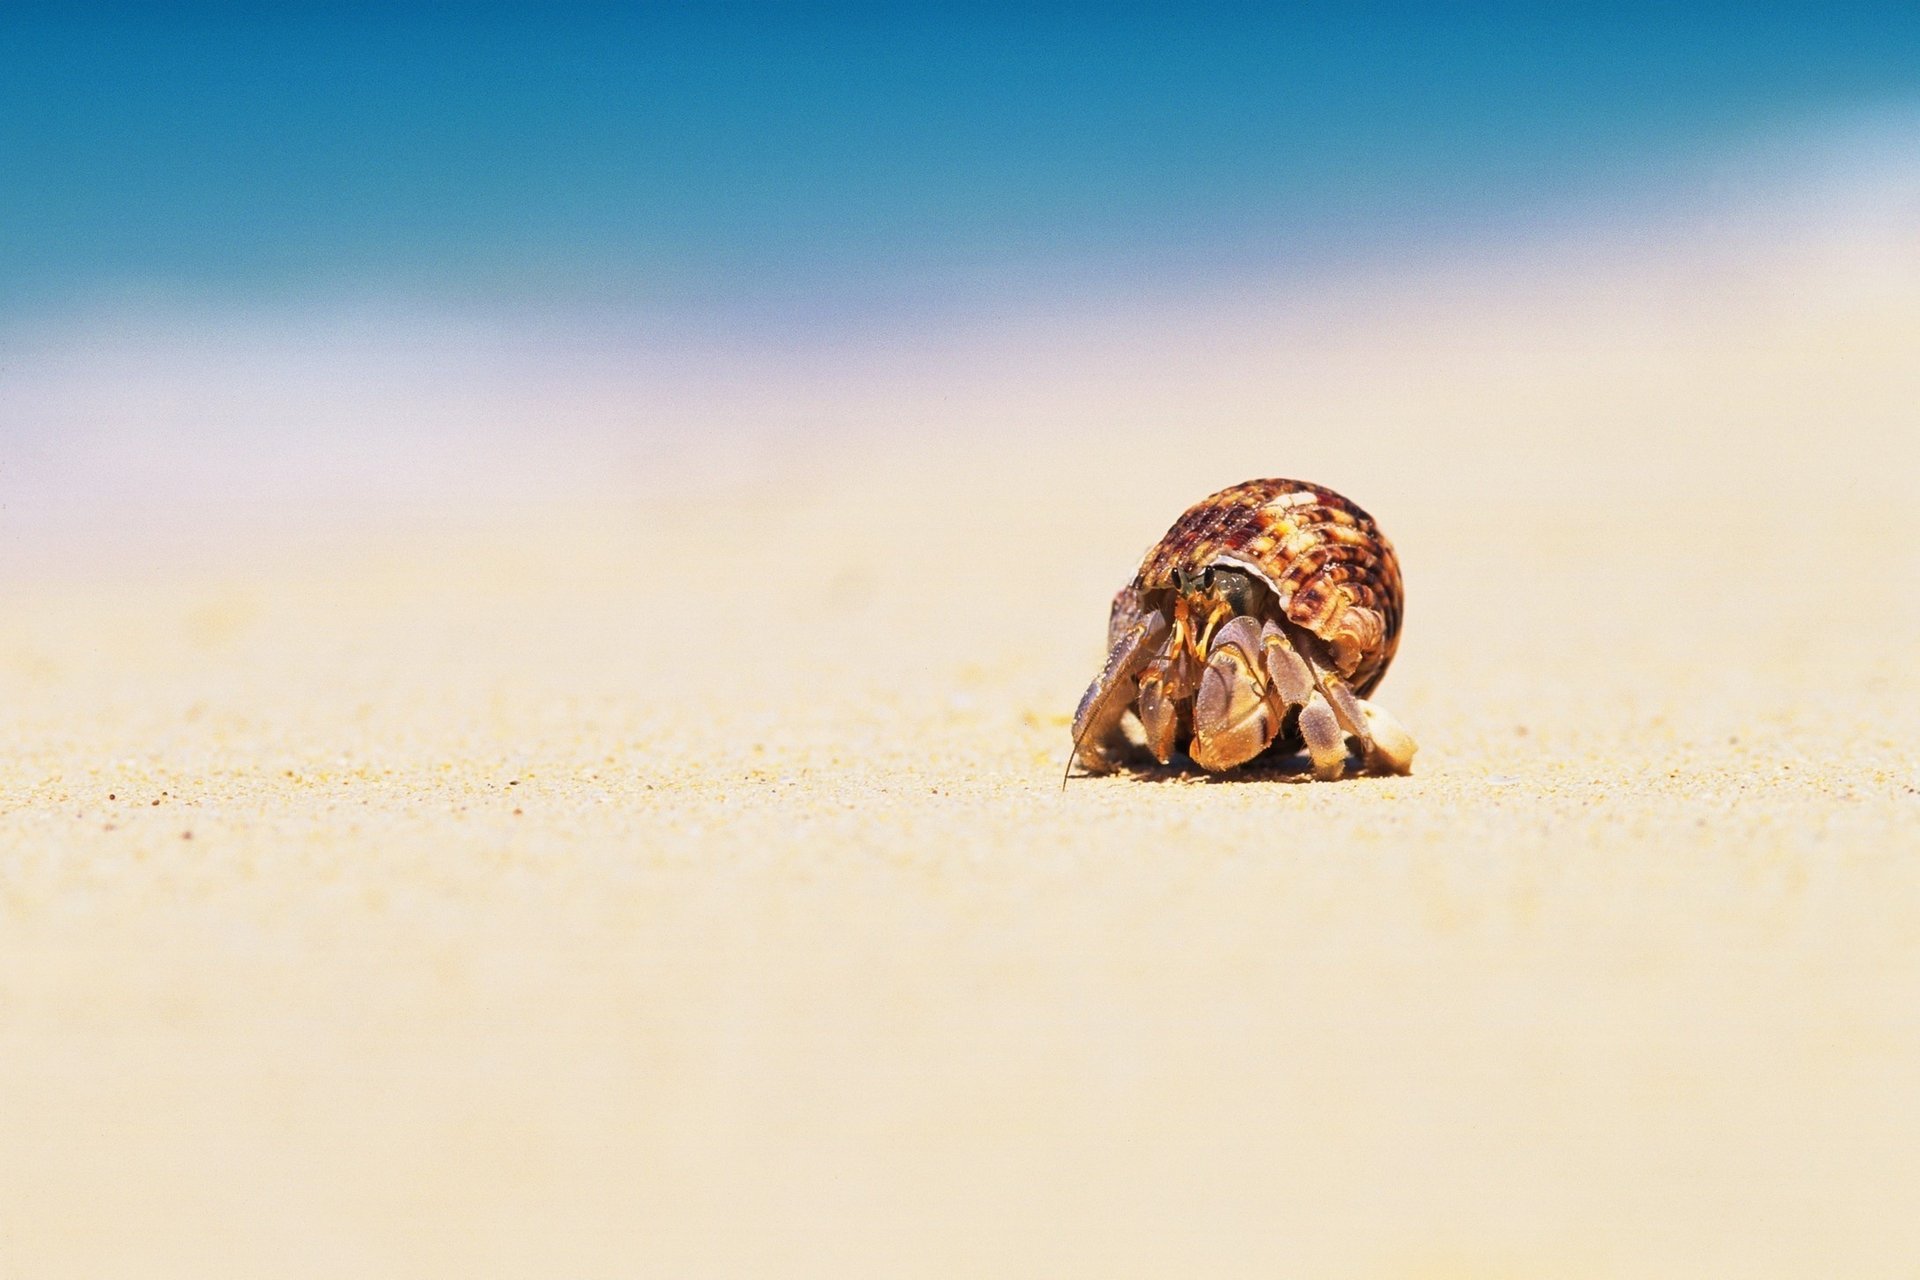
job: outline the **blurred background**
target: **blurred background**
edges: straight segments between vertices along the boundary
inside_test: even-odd
[[[1101,438],[1144,429],[1166,452],[1187,455],[1209,436],[1266,437],[1241,470],[1387,472],[1380,436],[1363,451],[1300,447],[1362,421],[1385,433],[1422,485],[1476,465],[1476,443],[1524,449],[1532,432],[1582,434],[1593,428],[1562,405],[1514,405],[1527,390],[1585,377],[1624,398],[1612,428],[1655,453],[1675,434],[1739,435],[1714,384],[1763,377],[1810,332],[1907,326],[1920,251],[1920,18],[1911,7],[10,6],[0,47],[0,535],[18,568],[54,545],[149,546],[163,532],[240,520],[276,526],[563,493],[626,500],[674,477],[688,485],[775,481],[837,454],[960,432],[1061,444],[1047,478],[1086,483]],[[1897,445],[1876,417],[1856,422],[1861,454]],[[1682,399],[1632,401],[1638,388],[1679,377]],[[1454,416],[1508,416],[1456,443]],[[1851,486],[1892,482],[1883,467],[1843,478]]]

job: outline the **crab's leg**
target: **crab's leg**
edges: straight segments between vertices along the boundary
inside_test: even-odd
[[[1113,755],[1121,719],[1137,694],[1137,674],[1164,649],[1169,629],[1167,618],[1156,610],[1139,616],[1122,628],[1118,627],[1104,669],[1088,688],[1077,709],[1073,726],[1074,752],[1092,773],[1108,772],[1117,765]]]
[[[1408,730],[1390,713],[1376,703],[1362,699],[1358,701],[1373,742],[1375,761],[1392,772],[1405,775],[1410,772],[1412,759],[1417,749],[1417,744]]]
[[[1337,672],[1324,642],[1303,631],[1299,637],[1299,650],[1311,668],[1318,688],[1323,691],[1340,727],[1359,742],[1368,767],[1403,774],[1409,772],[1412,758],[1417,746],[1410,734],[1391,714],[1357,696]]]
[[[1144,604],[1140,592],[1130,584],[1116,593],[1110,605],[1108,636],[1108,644],[1110,649],[1117,644],[1129,629],[1153,611]]]
[[[1200,635],[1193,646],[1192,652],[1203,660],[1211,654],[1215,629],[1224,619],[1233,617],[1232,607],[1224,601],[1218,601],[1209,612]]]
[[[1160,656],[1150,663],[1140,677],[1138,713],[1147,737],[1147,745],[1162,765],[1169,762],[1178,742],[1183,722],[1182,710],[1188,711],[1184,722],[1191,724],[1191,701],[1201,681],[1204,668],[1189,650],[1183,647],[1177,624]]]
[[[1194,636],[1194,626],[1187,599],[1175,599],[1168,638],[1140,675],[1135,710],[1144,730],[1147,747],[1160,764],[1169,764],[1177,743],[1181,726],[1181,707],[1191,696],[1194,684],[1192,651]]]
[[[1273,692],[1287,707],[1304,706],[1314,691],[1315,684],[1312,670],[1295,649],[1282,628],[1271,620],[1263,625],[1260,634],[1261,651]]]
[[[1243,614],[1232,619],[1214,633],[1193,709],[1193,734],[1188,753],[1204,770],[1219,771],[1234,767],[1263,752],[1276,735],[1285,710],[1274,706],[1260,671],[1261,634],[1254,619]]]
[[[1179,724],[1177,687],[1179,682],[1176,670],[1185,657],[1177,651],[1177,644],[1170,642],[1158,657],[1149,663],[1139,680],[1136,710],[1144,731],[1148,749],[1161,764],[1170,762],[1176,742]]]
[[[1315,778],[1322,780],[1337,780],[1344,772],[1347,753],[1341,724],[1333,706],[1316,680],[1319,670],[1291,641],[1283,628],[1269,620],[1260,632],[1261,648],[1274,699],[1286,707],[1300,707],[1299,727],[1313,761]]]
[[[1337,781],[1344,773],[1347,757],[1345,737],[1332,709],[1323,694],[1316,689],[1300,712],[1299,725],[1313,762],[1313,774],[1318,781]]]

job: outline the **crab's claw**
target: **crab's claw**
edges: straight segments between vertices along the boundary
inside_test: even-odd
[[[1118,631],[1102,672],[1088,688],[1079,705],[1074,722],[1074,753],[1091,773],[1108,772],[1117,766],[1116,752],[1124,740],[1119,723],[1137,694],[1139,673],[1163,649],[1170,629],[1166,617],[1156,611],[1138,617]]]
[[[1192,739],[1187,750],[1195,762],[1208,771],[1227,770],[1253,758],[1270,745],[1279,730],[1281,716],[1268,696],[1260,671],[1261,631],[1253,618],[1242,615],[1233,619],[1215,632],[1194,704]]]

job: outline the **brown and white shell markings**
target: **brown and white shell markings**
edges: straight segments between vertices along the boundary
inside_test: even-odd
[[[1302,481],[1260,478],[1219,492],[1187,510],[1148,552],[1135,578],[1112,602],[1106,665],[1082,698],[1073,725],[1075,754],[1091,773],[1112,771],[1130,746],[1122,721],[1130,710],[1139,718],[1149,751],[1164,765],[1180,750],[1208,772],[1235,768],[1273,747],[1289,752],[1305,744],[1317,779],[1338,779],[1348,765],[1350,735],[1369,771],[1408,773],[1416,746],[1404,726],[1366,698],[1380,682],[1397,648],[1404,606],[1400,569],[1393,547],[1367,513],[1334,491]]]

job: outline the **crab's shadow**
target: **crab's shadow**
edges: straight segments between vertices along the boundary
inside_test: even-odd
[[[1314,782],[1311,759],[1303,752],[1270,756],[1264,755],[1223,773],[1208,773],[1183,753],[1176,754],[1170,763],[1163,765],[1145,755],[1125,761],[1114,774],[1137,782],[1218,785],[1261,783],[1310,784]],[[1349,756],[1348,767],[1340,782],[1350,782],[1364,777],[1362,758],[1356,753]]]

